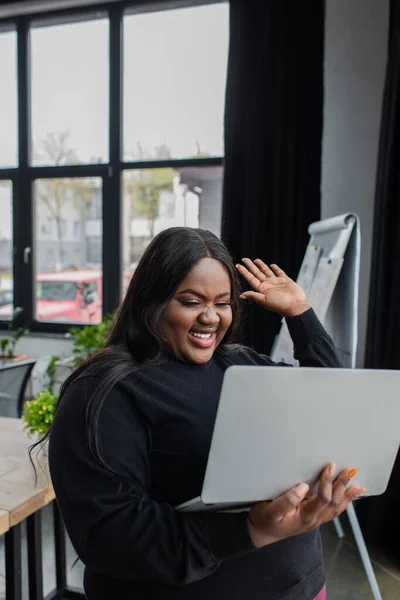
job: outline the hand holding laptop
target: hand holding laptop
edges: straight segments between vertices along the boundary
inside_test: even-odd
[[[350,503],[367,490],[356,487],[347,487],[350,480],[358,472],[354,470],[344,470],[334,479],[336,467],[332,462],[323,471],[320,478],[317,494],[307,498],[309,486],[303,482],[272,501],[256,503],[251,509],[248,516],[248,526],[249,534],[255,546],[260,548],[286,538],[305,533],[333,519],[345,511]]]

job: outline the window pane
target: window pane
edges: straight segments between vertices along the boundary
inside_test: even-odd
[[[13,308],[13,274],[12,251],[13,246],[12,235],[13,226],[12,221],[12,183],[8,181],[0,181],[0,320],[6,320],[12,318]]]
[[[108,20],[101,19],[87,22],[42,27],[31,30],[32,78],[32,162],[36,165],[91,163],[108,161],[108,93],[109,89]]]
[[[0,79],[1,83],[0,104],[0,130],[1,134],[0,155],[0,167],[15,167],[17,163],[17,90],[16,67],[16,32],[10,32],[0,33]]]
[[[185,158],[197,155],[223,156],[223,120],[228,44],[228,4],[221,4],[125,16],[124,24],[124,160],[139,160],[151,158]]]
[[[100,178],[65,178],[63,179],[46,179],[36,180],[34,190],[35,209],[36,313],[36,319],[40,321],[75,322],[99,323],[102,317],[102,182]]]
[[[222,200],[223,166],[212,166],[210,167],[186,167],[179,169],[181,183],[188,192],[192,192],[199,196],[199,204],[198,219],[200,228],[210,230],[219,237],[221,232]]]
[[[169,169],[152,169],[128,170],[124,172],[123,185],[123,292],[125,292],[130,279],[144,250],[153,237],[166,228],[178,226],[199,227],[208,229],[219,235],[220,231],[222,196],[222,167],[188,167],[179,170]]]

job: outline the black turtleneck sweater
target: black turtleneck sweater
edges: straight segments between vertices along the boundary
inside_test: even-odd
[[[246,513],[178,513],[173,506],[200,495],[203,481],[226,363],[217,352],[207,364],[197,365],[170,360],[158,366],[143,366],[115,386],[108,395],[100,412],[98,438],[103,458],[111,470],[104,467],[89,451],[85,431],[85,412],[87,400],[100,381],[94,377],[86,377],[72,384],[62,399],[54,420],[50,437],[49,458],[52,481],[69,536],[78,555],[85,565],[85,591],[89,600],[312,600],[325,584],[319,531],[315,531],[279,542],[258,550],[253,545],[247,531]],[[295,348],[295,355],[302,366],[340,367],[341,363],[333,344],[313,311],[287,320]],[[229,364],[252,365],[273,365],[269,358],[244,347],[234,347],[227,355]]]

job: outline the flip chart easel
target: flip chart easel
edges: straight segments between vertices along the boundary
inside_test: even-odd
[[[360,258],[360,232],[358,216],[352,213],[348,213],[311,224],[309,228],[310,239],[304,257],[297,280],[306,293],[309,302],[335,343],[345,367],[354,369],[356,357],[358,317],[358,289]],[[283,322],[280,332],[276,339],[271,356],[274,361],[283,361],[294,365],[298,365],[293,356],[293,344],[286,323]]]
[[[310,238],[299,273],[297,281],[305,291],[309,302],[333,340],[346,368],[355,368],[356,362],[358,318],[358,298],[360,255],[360,229],[358,215],[351,213],[347,213],[332,218],[313,223],[309,227]],[[373,595],[374,600],[383,600],[380,591],[365,542],[358,521],[353,504],[346,510]],[[271,358],[277,362],[283,362],[297,366],[298,362],[293,358],[293,344],[285,320],[272,348]],[[334,522],[338,537],[343,538],[345,534],[337,517]]]

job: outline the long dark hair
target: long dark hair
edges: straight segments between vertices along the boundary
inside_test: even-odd
[[[106,396],[115,385],[141,365],[148,363],[159,363],[166,359],[169,350],[160,334],[159,323],[170,299],[189,271],[203,258],[209,257],[219,260],[224,266],[230,278],[231,289],[232,322],[217,351],[224,352],[229,344],[233,342],[239,326],[240,314],[240,287],[239,278],[232,259],[225,245],[211,231],[181,227],[174,227],[163,231],[154,238],[145,251],[134,273],[124,299],[118,311],[108,340],[103,348],[77,368],[68,378],[61,387],[58,407],[68,387],[81,378],[91,375],[99,376],[99,384],[87,403],[86,412],[86,433],[89,447],[94,455],[104,464],[99,448],[98,439],[98,424],[99,414]]]

